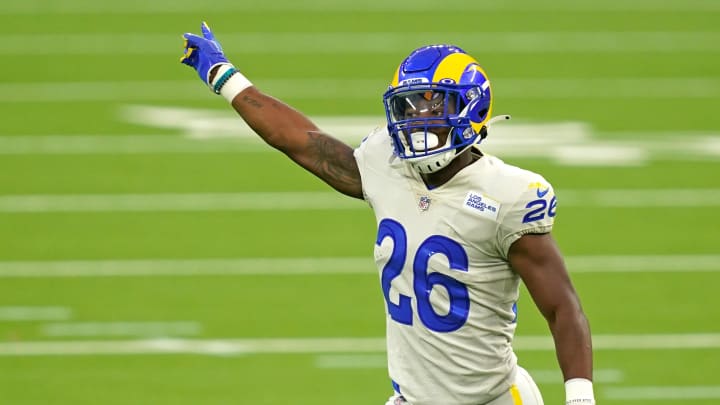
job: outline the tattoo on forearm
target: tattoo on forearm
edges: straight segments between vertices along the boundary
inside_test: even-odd
[[[243,101],[252,106],[256,108],[262,108],[263,104],[258,100],[247,95],[243,95]]]
[[[313,172],[337,189],[357,195],[361,194],[361,182],[359,173],[356,162],[352,154],[352,149],[348,146],[320,132],[314,131],[308,131],[309,141],[308,145],[312,150],[311,154],[317,158],[314,164]]]

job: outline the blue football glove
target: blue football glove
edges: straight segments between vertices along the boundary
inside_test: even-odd
[[[185,38],[185,54],[180,58],[181,63],[191,66],[196,70],[201,80],[212,89],[213,87],[211,83],[209,75],[213,68],[220,65],[229,63],[222,50],[222,48],[216,40],[214,35],[205,21],[201,25],[202,37],[191,33],[187,33],[182,36]]]

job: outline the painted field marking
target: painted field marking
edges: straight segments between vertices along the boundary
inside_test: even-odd
[[[625,207],[707,207],[720,206],[720,189],[675,189],[670,188],[666,189],[610,189],[578,190],[558,190],[556,194],[563,205],[576,206]]]
[[[339,210],[365,210],[369,208],[364,201],[353,199],[334,192],[241,192],[237,193],[176,193],[154,194],[113,194],[57,195],[0,195],[0,213],[46,213],[79,212],[122,212],[259,211]],[[557,190],[558,199],[563,207],[599,207],[622,208],[649,207],[720,207],[720,189],[649,189],[645,190],[627,189],[592,189],[590,190]]]
[[[720,157],[720,133],[712,132],[633,133],[624,132],[597,134],[589,123],[568,121],[556,122],[533,122],[512,121],[492,127],[490,140],[483,143],[482,150],[505,157],[537,157],[551,159],[561,164],[592,166],[615,165],[639,165],[650,159],[686,160],[703,158],[715,161]],[[204,152],[213,146],[224,153],[246,149],[252,152],[273,150],[265,145],[249,126],[234,116],[215,110],[142,105],[126,105],[120,108],[118,118],[122,121],[155,129],[174,130],[190,139],[177,139],[171,150],[183,150],[192,147],[199,152]],[[75,139],[71,136],[57,137],[12,137],[0,138],[0,153],[24,153],[32,152],[33,147],[53,153],[70,152],[89,153],[95,148],[103,146],[100,140],[85,136]],[[364,137],[373,129],[385,127],[384,118],[371,116],[318,116],[311,118],[323,131],[351,145],[359,145]],[[122,152],[142,149],[146,145],[156,151],[160,146],[158,137],[147,139],[132,137],[123,142],[123,136],[106,137],[107,149],[115,143]],[[207,143],[192,142],[206,139]],[[521,87],[526,88],[531,84],[527,83]]]
[[[385,339],[381,337],[361,338],[280,338],[258,339],[151,339],[116,341],[48,341],[26,342],[0,342],[0,356],[111,355],[121,354],[128,355],[195,354],[218,355],[284,354],[375,353],[384,353],[386,349]],[[720,345],[720,333],[701,334],[611,335],[593,335],[593,350],[672,350],[717,349]],[[555,349],[551,336],[516,336],[514,346],[517,351],[551,351]]]
[[[50,261],[0,261],[0,278],[65,278],[88,277],[157,277],[202,276],[206,277],[223,276],[273,276],[346,274],[377,275],[377,270],[372,258],[368,257],[324,257],[185,259],[104,260]],[[565,260],[570,273],[675,273],[720,272],[720,255],[619,255],[567,256]]]
[[[720,272],[720,255],[711,254],[699,255],[602,255],[570,256],[566,257],[566,263],[571,273],[653,273],[676,272],[680,273],[701,272]]]
[[[218,138],[205,142],[199,138],[192,138],[183,136],[145,135],[136,134],[120,135],[90,135],[79,134],[75,135],[40,135],[26,136],[22,135],[0,136],[0,155],[93,155],[110,154],[123,155],[146,154],[194,154],[235,153],[269,151],[269,147],[254,139],[246,139],[238,136]]]
[[[683,404],[691,400],[720,399],[720,386],[645,386],[617,387],[607,388],[602,391],[605,398],[623,400],[627,401],[632,400],[655,400],[659,401],[676,400],[683,400]]]
[[[567,100],[630,99],[676,100],[681,99],[717,99],[720,95],[720,79],[713,77],[679,77],[669,78],[624,77],[620,78],[541,78],[537,79],[519,78],[495,78],[494,87],[502,94],[504,99],[532,100],[543,99]],[[212,95],[202,93],[192,78],[185,80],[152,81],[42,82],[22,82],[0,83],[0,103],[57,103],[97,101],[146,103],[195,101]],[[387,86],[386,78],[372,79],[300,79],[258,78],[253,80],[268,93],[284,100],[328,100],[335,101],[340,98],[355,100],[375,100]]]
[[[78,134],[72,135],[16,135],[0,136],[0,155],[28,155],[179,154],[243,153],[276,152],[262,141],[243,121],[232,115],[216,110],[140,105],[126,105],[119,108],[118,119],[123,122],[176,132],[180,135],[143,135],[139,134],[101,135]],[[513,121],[493,127],[490,140],[483,143],[482,150],[506,158],[520,157],[548,159],[560,165],[587,166],[638,166],[653,160],[705,160],[715,162],[720,158],[720,133],[699,131],[666,133],[621,132],[597,134],[589,124],[581,122],[554,122],[540,123]],[[375,128],[384,126],[384,118],[371,116],[318,116],[311,118],[322,130],[354,147]]]
[[[40,321],[64,321],[72,318],[73,314],[72,309],[67,307],[47,306],[0,306],[0,322]]]
[[[533,379],[536,383],[547,384],[564,384],[564,380],[561,371],[558,369],[539,369],[537,370],[528,370]],[[619,369],[593,369],[593,382],[597,384],[615,384],[623,382],[625,377],[623,371]]]
[[[195,354],[218,355],[246,355],[253,354],[296,353],[300,354],[348,352],[363,353],[381,352],[385,350],[385,338],[379,338],[282,338],[275,339],[150,339],[123,341],[81,341],[0,343],[0,356],[57,355],[108,355],[121,354],[132,355],[155,354]]]
[[[685,99],[717,99],[720,95],[720,80],[712,77],[687,77],[667,78],[626,77],[622,78],[556,79],[524,79],[518,78],[496,79],[495,83],[506,99],[532,100],[537,99],[573,100],[578,99],[613,99],[619,97],[626,99],[680,100]],[[175,81],[80,82],[10,83],[0,83],[0,103],[57,103],[99,101],[112,102],[140,102],[151,103],[179,101],[196,101],[202,96],[196,83],[190,79]],[[383,78],[375,80],[363,79],[259,79],[253,80],[267,92],[285,100],[336,100],[340,98],[358,100],[373,100],[388,86]],[[319,87],[325,91],[316,91]]]
[[[342,210],[367,209],[367,204],[362,201],[346,197],[338,193],[324,192],[259,192],[257,193],[229,193],[199,194],[195,193],[93,195],[42,195],[0,196],[0,212],[131,212],[194,211],[264,210],[296,210],[300,209],[317,210]]]
[[[85,277],[164,276],[238,276],[281,275],[338,274],[376,274],[373,258],[369,257],[283,258],[192,259],[101,260],[95,261],[28,261],[0,262],[0,278],[17,277]]]
[[[538,31],[516,32],[417,32],[410,35],[404,32],[225,32],[221,35],[224,43],[244,44],[235,52],[242,54],[296,55],[301,54],[339,55],[378,54],[404,54],[419,44],[434,43],[440,34],[447,43],[467,44],[466,50],[472,53],[472,45],[479,38],[483,38],[482,52],[507,54],[530,53],[600,53],[615,54],[636,52],[655,53],[694,52],[715,53],[720,52],[720,33],[712,31],[643,31],[635,32],[605,31],[587,32],[579,31],[557,32]],[[7,34],[5,40],[0,45],[0,52],[5,55],[166,55],[174,54],[181,55],[179,35],[151,33],[116,33],[96,32],[55,34],[57,33],[39,33]],[[612,86],[613,90],[622,94],[625,90],[621,87]]]
[[[326,355],[320,355],[315,358],[315,367],[323,369],[383,369],[387,367],[387,357],[382,354],[359,354],[355,355],[347,354],[330,354]],[[618,369],[595,369],[593,372],[593,381],[598,384],[622,383],[624,379],[624,373]],[[528,370],[536,383],[563,383],[563,377],[558,369],[538,369],[536,370]]]
[[[477,11],[490,12],[571,12],[576,13],[595,12],[644,12],[699,13],[720,11],[720,5],[712,0],[693,0],[660,2],[648,0],[618,1],[618,0],[598,2],[561,0],[547,3],[531,2],[514,2],[462,3],[463,10],[469,12]],[[176,14],[201,13],[207,10],[199,3],[187,0],[142,2],[101,2],[86,0],[75,0],[71,2],[0,2],[0,14],[7,15],[35,14],[42,15],[69,14],[101,14],[110,13],[133,14]],[[214,2],[214,9],[218,12],[302,12],[315,11],[349,13],[377,11],[388,12],[438,12],[437,3],[429,0],[415,0],[411,11],[401,3],[378,1],[354,2],[339,2],[331,0],[312,0],[301,2],[283,1],[254,3],[223,1]]]
[[[150,337],[195,336],[201,334],[203,329],[199,322],[189,321],[181,321],[171,322],[167,321],[159,322],[141,322],[137,321],[129,322],[119,322],[77,322],[49,323],[41,326],[41,332],[44,336],[55,337],[72,337],[127,336]]]

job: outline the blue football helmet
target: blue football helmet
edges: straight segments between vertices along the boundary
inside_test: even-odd
[[[482,140],[486,133],[486,126],[491,117],[492,105],[490,82],[486,74],[477,61],[460,48],[450,45],[431,45],[414,50],[399,66],[388,89],[383,96],[389,131],[397,155],[408,162],[421,173],[433,173],[445,167],[461,152]]]

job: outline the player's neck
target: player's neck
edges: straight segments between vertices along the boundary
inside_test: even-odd
[[[483,156],[481,152],[472,148],[470,148],[462,153],[454,159],[444,168],[434,173],[424,174],[420,174],[424,182],[429,189],[433,189],[442,186],[452,179],[459,171],[479,159]]]

